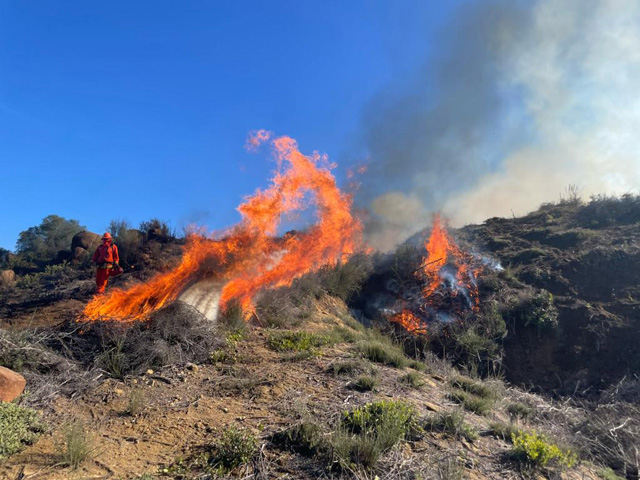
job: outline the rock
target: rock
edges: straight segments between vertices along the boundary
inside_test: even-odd
[[[83,259],[83,257],[88,256],[90,256],[94,253],[79,247],[75,247],[71,253],[71,259],[74,261],[78,261]]]
[[[89,252],[90,255],[93,254],[93,250],[101,243],[101,235],[87,231],[82,231],[73,236],[70,250],[72,253],[72,257],[75,261],[79,259],[78,255],[81,255],[85,252]]]
[[[199,369],[199,368],[196,364],[192,363],[187,363],[186,366],[187,369],[193,371],[193,372],[197,372]]]
[[[10,402],[20,396],[24,390],[27,382],[23,376],[7,368],[0,366],[0,401],[6,402]]]
[[[437,386],[437,384],[432,380],[426,377],[423,379],[426,384],[433,388],[436,388]]]
[[[59,250],[56,257],[55,263],[58,264],[65,262],[68,262],[72,260],[72,252],[71,252],[67,250]]]
[[[15,284],[16,280],[16,276],[14,271],[12,270],[4,270],[0,271],[0,287],[7,286],[11,286]]]
[[[437,413],[438,411],[439,413],[442,409],[441,407],[433,403],[429,402],[424,402],[424,405],[426,409]]]

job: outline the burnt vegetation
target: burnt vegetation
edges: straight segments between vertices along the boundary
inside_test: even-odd
[[[298,278],[291,285],[261,292],[248,320],[238,304],[229,304],[214,324],[188,305],[177,302],[155,313],[148,322],[129,325],[112,322],[77,323],[78,314],[93,292],[93,271],[88,260],[93,246],[71,248],[72,238],[84,228],[77,222],[52,215],[21,235],[16,253],[0,252],[3,271],[0,310],[0,364],[25,375],[30,392],[19,400],[20,408],[4,408],[0,421],[11,424],[12,440],[1,445],[0,457],[13,455],[35,441],[47,427],[32,408],[42,408],[57,397],[82,398],[106,381],[133,387],[120,406],[121,417],[143,421],[155,401],[144,385],[175,385],[200,368],[210,368],[213,380],[205,382],[206,395],[251,400],[274,391],[281,380],[258,369],[257,354],[288,372],[306,368],[305,387],[324,382],[344,397],[328,405],[307,400],[302,413],[281,399],[270,409],[283,412],[277,425],[229,423],[207,436],[209,440],[159,471],[182,479],[194,474],[259,476],[278,469],[276,459],[283,454],[300,479],[324,476],[367,478],[402,471],[410,478],[430,478],[431,471],[443,478],[464,478],[465,469],[476,467],[455,449],[473,442],[498,451],[496,463],[482,471],[488,476],[541,474],[553,477],[575,467],[577,459],[600,465],[615,478],[637,478],[640,429],[638,373],[640,366],[640,196],[627,195],[619,198],[598,196],[585,203],[573,194],[521,218],[496,218],[454,232],[461,246],[481,252],[501,267],[488,269],[478,278],[479,308],[461,309],[464,297],[438,296],[437,307],[445,315],[427,325],[427,334],[414,336],[383,314],[400,298],[420,290],[416,273],[424,254],[420,241],[409,241],[392,254],[355,255],[346,261]],[[143,281],[178,262],[183,242],[166,224],[154,218],[134,229],[124,220],[113,220],[108,228],[119,247],[125,275],[114,280],[113,287]],[[91,457],[85,437],[75,431],[62,461],[75,469]],[[453,446],[449,455],[409,461],[398,452],[425,449],[431,440]],[[399,390],[414,403],[390,399]],[[423,394],[429,398],[428,412],[423,407]],[[196,408],[195,395],[186,408]]]

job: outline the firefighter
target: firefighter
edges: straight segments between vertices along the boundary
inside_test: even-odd
[[[107,231],[102,238],[102,244],[97,248],[92,257],[92,261],[97,264],[96,281],[96,294],[103,294],[107,285],[109,277],[118,275],[122,270],[119,265],[119,257],[117,245],[113,244],[111,235]]]

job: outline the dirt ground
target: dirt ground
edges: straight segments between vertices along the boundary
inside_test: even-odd
[[[180,461],[214,442],[224,428],[232,424],[248,428],[260,439],[261,463],[235,473],[241,478],[260,470],[258,478],[308,479],[331,478],[322,465],[310,459],[277,448],[269,439],[273,434],[296,422],[303,413],[324,425],[329,425],[337,419],[342,411],[375,399],[394,398],[410,402],[423,414],[454,406],[446,397],[446,377],[441,373],[423,374],[424,385],[417,389],[399,383],[399,377],[412,370],[378,366],[379,386],[375,392],[358,393],[349,386],[354,378],[333,375],[332,364],[354,357],[353,345],[342,343],[323,349],[320,356],[301,361],[291,361],[268,348],[266,340],[269,330],[255,327],[236,347],[233,353],[236,361],[223,364],[188,365],[184,368],[169,367],[120,381],[109,379],[77,398],[57,397],[42,413],[51,429],[34,444],[0,465],[0,479],[134,479],[146,473],[155,477],[181,478]],[[464,459],[467,478],[519,478],[517,473],[505,469],[501,456],[510,448],[507,443],[489,436],[482,436],[472,443],[464,440],[457,442],[439,434],[430,434],[425,439],[394,450],[386,461],[401,469],[419,468],[434,472],[438,461],[448,454]],[[90,458],[75,471],[60,465],[59,448],[65,425],[79,419],[90,433],[92,452]],[[134,416],[127,413],[129,401],[134,391],[144,400],[141,412]],[[467,420],[482,431],[490,419],[469,414]],[[582,468],[564,478],[598,478]],[[399,470],[381,478],[408,478]],[[506,416],[497,409],[490,417],[504,420]],[[321,330],[323,325],[310,324],[310,330]]]

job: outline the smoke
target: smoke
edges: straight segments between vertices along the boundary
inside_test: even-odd
[[[521,215],[536,208],[540,203],[555,200],[570,184],[577,185],[585,196],[596,193],[618,194],[632,191],[640,185],[640,75],[640,3],[636,0],[539,0],[532,2],[496,1],[468,4],[460,10],[438,39],[439,56],[431,59],[415,78],[394,84],[374,98],[364,114],[363,135],[372,160],[359,201],[371,205],[375,220],[368,228],[373,245],[385,249],[425,226],[421,220],[427,211],[443,211],[456,225],[480,221],[493,216]],[[399,198],[409,201],[412,210],[422,212],[418,217],[376,214],[400,209]]]

